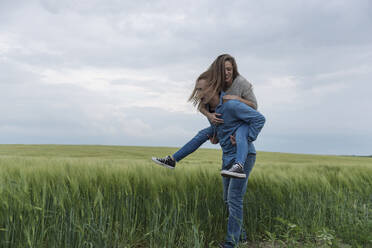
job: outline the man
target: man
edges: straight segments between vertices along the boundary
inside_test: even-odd
[[[234,134],[239,127],[246,124],[249,132],[248,139],[248,155],[245,161],[244,168],[244,172],[247,177],[243,179],[223,177],[224,201],[226,202],[229,212],[226,240],[222,247],[234,247],[238,244],[242,229],[243,215],[243,199],[247,187],[248,177],[254,165],[256,157],[256,152],[252,142],[255,140],[263,127],[265,122],[265,117],[254,109],[243,103],[237,100],[231,100],[224,102],[224,92],[215,92],[208,81],[201,77],[197,82],[195,86],[198,92],[198,97],[201,103],[206,105],[210,112],[215,112],[219,114],[224,121],[222,124],[209,127],[213,128],[217,138],[223,151],[223,157],[222,170],[228,170],[235,162],[236,146],[231,143],[230,136]]]

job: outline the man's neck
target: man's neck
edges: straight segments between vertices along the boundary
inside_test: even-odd
[[[209,104],[210,108],[214,110],[217,106],[219,103],[220,99],[219,94],[216,94],[210,99]]]

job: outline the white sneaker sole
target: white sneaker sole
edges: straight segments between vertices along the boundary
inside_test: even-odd
[[[156,157],[152,157],[152,161],[156,163],[157,164],[170,169],[174,169],[175,167],[170,166],[159,161],[158,161]]]
[[[222,170],[221,173],[222,176],[227,177],[237,178],[242,179],[246,178],[246,174],[231,172],[227,170]]]

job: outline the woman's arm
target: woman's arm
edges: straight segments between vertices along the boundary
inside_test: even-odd
[[[256,110],[257,110],[258,107],[257,100],[253,91],[253,87],[251,83],[247,81],[244,77],[240,76],[233,81],[233,85],[230,87],[234,87],[233,88],[230,94],[228,93],[224,96],[224,100],[233,100],[231,99],[237,100],[251,107]]]
[[[251,107],[256,110],[257,110],[257,104],[255,102],[245,99],[242,98],[238,96],[234,95],[226,95],[223,97],[224,101],[231,100],[237,100]]]

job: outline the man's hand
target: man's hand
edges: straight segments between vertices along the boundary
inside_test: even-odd
[[[234,135],[230,135],[230,140],[232,144],[232,145],[236,145],[236,139]]]
[[[241,98],[239,96],[233,95],[227,95],[223,96],[223,102],[225,102],[229,100],[239,100],[239,102]]]
[[[223,119],[219,118],[222,115],[218,113],[208,113],[207,116],[208,120],[213,124],[216,125],[224,123]]]
[[[220,141],[218,139],[214,134],[213,136],[209,136],[209,139],[212,144],[216,144]]]

